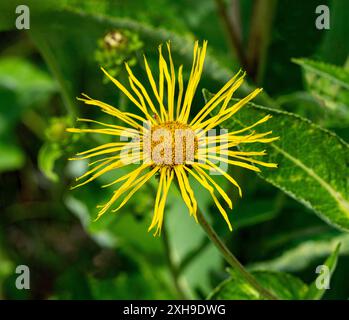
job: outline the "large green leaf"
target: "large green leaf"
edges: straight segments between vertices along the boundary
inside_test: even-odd
[[[345,121],[347,124],[349,121],[349,72],[344,69],[334,65],[327,64],[323,62],[315,61],[307,59],[293,59],[293,61],[302,67],[306,84],[308,89],[312,94],[316,98],[331,112],[336,114],[336,116],[341,122]]]
[[[285,300],[299,300],[303,298],[308,289],[307,285],[305,284],[299,279],[287,273],[266,271],[254,271],[252,274],[263,287],[271,292],[280,299]],[[207,297],[212,300],[261,300],[263,299],[257,291],[247,283],[245,281],[235,270],[230,270],[231,277],[223,282]]]
[[[323,288],[319,289],[316,284],[316,279],[310,286],[308,291],[305,297],[305,299],[312,300],[317,300],[321,299],[327,289]],[[327,258],[324,264],[328,268],[330,272],[330,276],[332,275],[336,267],[340,248],[340,242],[336,247],[332,254]]]
[[[230,122],[224,124],[227,129],[238,129],[249,125],[269,114],[273,116],[269,121],[259,126],[257,131],[264,132],[272,130],[274,134],[281,137],[278,141],[268,144],[249,144],[238,146],[243,150],[261,150],[266,149],[268,155],[264,159],[278,164],[278,169],[264,169],[260,175],[269,182],[276,186],[292,197],[315,211],[323,219],[328,223],[345,230],[349,230],[349,146],[332,132],[325,130],[305,119],[293,114],[263,107],[252,104],[248,104],[233,117]],[[212,95],[205,91],[204,93],[206,100]]]

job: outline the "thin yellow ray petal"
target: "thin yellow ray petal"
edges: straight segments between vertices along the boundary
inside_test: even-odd
[[[122,156],[121,154],[117,154],[119,155],[104,158],[96,160],[92,162],[88,163],[88,166],[91,166],[102,161],[107,160],[115,160],[117,159],[126,162],[124,158],[120,159]],[[132,155],[133,158],[132,159],[133,162],[140,160],[143,155],[143,152],[139,152],[134,152]]]
[[[260,93],[263,89],[256,89],[244,98],[240,100],[232,106],[219,113],[213,117],[200,124],[200,126],[203,130],[198,134],[201,135],[209,130],[217,126],[223,122],[228,119],[239,110],[247,103]]]
[[[182,180],[185,188],[186,189],[191,201],[193,210],[193,214],[196,221],[197,222],[198,222],[196,212],[197,214],[197,202],[193,191],[191,187],[187,176],[186,175],[185,170],[182,168],[184,167],[180,167],[178,168],[182,176]]]
[[[237,80],[237,81],[228,92],[224,100],[224,102],[220,110],[218,111],[221,113],[225,111],[228,104],[231,100],[232,96],[236,91],[242,84],[243,83],[245,74],[241,77],[242,78]]]
[[[241,155],[245,156],[243,155],[250,156],[262,156],[266,155],[266,150],[262,150],[264,151],[251,151],[247,152],[241,151],[232,151],[231,150],[232,154],[237,155]]]
[[[263,89],[255,89],[254,91],[244,98],[242,99],[231,107],[223,111],[223,113],[226,113],[226,115],[222,117],[211,126],[208,126],[208,128],[212,128],[219,125],[223,122],[230,118],[237,112],[245,105],[251,100],[259,94],[262,90]]]
[[[268,135],[272,134],[272,131],[268,131],[268,132],[256,134],[250,135],[245,139],[244,139],[243,143],[254,142],[264,138]],[[270,138],[266,138],[269,139],[274,139],[271,141],[277,140],[280,138],[278,137],[274,137]]]
[[[191,216],[193,213],[193,209],[190,198],[188,195],[187,191],[184,184],[181,172],[177,166],[174,167],[174,168],[177,178],[178,183],[180,188],[180,192],[183,199],[189,210]]]
[[[178,120],[181,109],[181,106],[183,94],[184,89],[183,86],[183,78],[182,71],[183,67],[182,64],[179,68],[178,73],[178,83],[179,89],[177,103],[176,116],[176,120],[177,118]]]
[[[221,157],[208,154],[209,155],[206,155],[208,158],[216,160],[227,163],[233,165],[241,167],[254,171],[258,172],[262,171],[259,168],[249,164],[243,162],[237,161],[232,160]]]
[[[94,105],[99,107],[103,110],[102,111],[115,117],[127,123],[133,127],[138,129],[142,129],[142,127],[140,124],[133,120],[133,118],[138,120],[142,122],[146,122],[147,120],[133,113],[129,113],[123,112],[112,106],[108,104],[101,101],[97,100],[91,98],[85,94],[81,94],[88,99],[81,98],[77,98],[77,100],[82,101],[86,104],[90,105]]]
[[[76,154],[77,156],[84,155],[90,153],[92,153],[99,150],[104,149],[111,147],[124,146],[131,142],[126,141],[124,142],[120,142],[108,143],[92,148],[82,152],[80,152]]]
[[[84,129],[78,128],[67,128],[66,131],[72,133],[96,133],[110,135],[121,136],[130,137],[134,137],[138,135],[138,133],[128,132],[130,131],[125,131],[114,129],[88,129],[82,128]]]
[[[172,81],[168,68],[166,61],[163,57],[160,50],[160,58],[159,58],[161,62],[163,73],[165,77],[167,85],[167,104],[168,108],[167,112],[169,121],[172,121],[173,119],[173,111],[174,97],[171,95],[173,94]]]
[[[210,193],[216,205],[229,227],[230,231],[232,231],[232,227],[228,217],[225,210],[223,208],[214,194],[213,188],[210,186],[204,176],[200,175],[199,176],[189,169],[189,171],[197,181],[207,189]]]
[[[87,183],[95,179],[105,173],[111,170],[129,165],[130,163],[134,163],[135,161],[139,160],[140,154],[137,154],[130,157],[128,162],[123,159],[119,160],[117,159],[121,156],[119,155],[115,156],[98,160],[91,163],[89,164],[91,165],[95,164],[95,163],[103,161],[103,163],[102,163],[81,175],[80,177],[76,178],[76,181],[78,181],[97,171],[99,171],[93,175],[93,176],[83,183],[73,187],[71,188],[74,189]],[[106,165],[114,160],[118,160],[113,163],[107,166],[104,165]],[[105,166],[103,169],[100,169],[104,166]]]
[[[185,166],[184,165],[185,170],[187,170],[200,184],[210,192],[214,192],[214,189],[208,184],[206,180],[204,180],[197,174],[192,170],[189,168]]]
[[[86,177],[94,172],[98,170],[112,161],[114,159],[103,159],[103,163],[101,163],[97,166],[89,170],[80,176],[76,178],[75,177],[75,181],[78,181]],[[74,188],[76,187],[71,187]]]
[[[226,222],[228,226],[230,231],[232,231],[232,227],[228,216],[226,212],[214,194],[212,193],[211,195],[216,205]]]
[[[166,168],[161,168],[160,173],[159,183],[155,201],[154,210],[154,212],[151,223],[148,229],[148,232],[154,227],[159,219],[159,206],[161,195],[163,191],[163,188],[167,185],[165,184],[166,178]]]
[[[103,205],[101,210],[100,210],[96,219],[96,220],[100,218],[111,206],[118,198],[123,192],[127,191],[135,180],[137,176],[139,176],[144,168],[141,166],[133,171],[133,174],[128,178],[126,182],[123,183],[123,184],[118,190],[114,191],[114,193],[110,200],[104,205]]]
[[[184,120],[187,124],[190,115],[191,107],[192,102],[195,95],[196,90],[201,78],[202,73],[206,54],[207,46],[207,41],[204,41],[201,49],[199,53],[199,57],[195,76],[195,80],[193,84],[191,97],[189,99],[185,115],[184,116]]]
[[[239,185],[233,177],[219,167],[212,163],[210,160],[206,159],[206,162],[209,166],[209,170],[213,169],[220,173],[229,181],[235,186],[238,188],[239,196],[242,197],[242,191]],[[208,169],[206,164],[197,163],[199,164],[195,165],[203,168],[207,170]]]
[[[88,179],[85,181],[79,184],[72,187],[71,189],[74,189],[82,186],[94,180],[99,177],[105,173],[115,169],[119,168],[126,165],[124,164],[119,160],[120,161],[116,161],[116,162],[109,165],[97,172]],[[84,176],[86,176],[92,172],[96,171],[95,168],[91,170],[84,174]],[[82,176],[77,179],[77,180],[82,178]]]
[[[113,77],[102,67],[101,68],[101,69],[108,78],[124,93],[132,103],[134,103],[138,108],[142,110],[142,106],[141,105],[133,96],[118,80]]]
[[[231,210],[232,208],[232,202],[228,195],[226,193],[211,177],[203,170],[199,167],[195,167],[195,169],[203,175],[204,175],[206,179],[208,179],[211,183],[221,195],[228,205]]]
[[[126,62],[126,68],[129,75],[132,80],[138,87],[141,91],[149,106],[153,113],[154,112],[158,117],[159,115],[150,97],[149,96],[147,91],[140,81],[135,77],[131,69]]]
[[[163,63],[161,58],[159,58],[159,96],[160,100],[162,103],[163,104],[164,86],[164,76]],[[163,56],[162,55],[162,45],[159,45],[158,49],[159,53],[159,57]],[[167,111],[166,114],[167,119],[168,119],[167,115]]]
[[[105,184],[100,187],[105,188],[106,188],[111,186],[115,184],[128,179],[133,173],[133,171],[132,171],[128,173],[107,184]],[[141,170],[142,170],[146,168],[152,166],[149,164],[144,164],[140,166]]]
[[[143,123],[148,123],[146,122],[150,121],[141,116],[133,113],[127,112],[125,112],[122,114],[130,118],[139,120],[140,121]],[[144,129],[144,127],[141,128]]]
[[[147,61],[146,57],[144,55],[144,60],[145,66],[149,81],[155,96],[159,104],[160,108],[160,112],[161,116],[160,119],[163,121],[167,120],[167,115],[163,102],[162,98],[160,98],[160,95],[156,86],[156,84],[151,70]]]
[[[228,143],[224,143],[226,144],[221,144],[219,145],[206,148],[198,148],[198,153],[205,154],[209,152],[219,153],[224,154],[222,153],[227,154],[228,152],[233,155],[240,155],[245,156],[243,155],[252,156],[261,156],[266,155],[266,151],[265,150],[261,151],[249,152],[237,151],[229,150],[228,146],[227,148]]]
[[[188,95],[186,93],[186,98],[184,102],[184,107],[182,111],[182,115],[181,120],[187,123],[190,114],[191,106],[199,81],[200,81],[203,69],[207,46],[207,41],[204,41],[203,44],[202,48],[198,48],[197,52],[197,56],[195,60],[195,68],[193,73],[193,77],[189,79],[189,82],[187,91]]]
[[[226,154],[226,155],[228,154],[232,156],[262,156],[266,155],[266,151],[265,150],[261,151],[251,152],[247,152],[231,150],[228,150],[228,148],[220,149],[218,148],[221,146],[217,146],[215,150],[214,147],[208,148],[206,150],[210,152],[211,150],[216,152],[217,153]]]
[[[247,143],[252,142],[250,143],[254,142],[267,143],[268,143],[278,140],[279,140],[280,137],[272,137],[274,138],[259,139],[248,141],[247,142]]]
[[[229,132],[229,134],[233,135],[241,133],[249,130],[256,126],[258,126],[258,125],[267,121],[271,118],[273,117],[270,115],[268,115],[264,117],[253,124],[249,126],[239,130]]]
[[[229,156],[242,160],[248,161],[252,163],[254,163],[267,167],[273,168],[277,168],[277,164],[273,163],[269,163],[258,160],[252,158],[246,157],[241,156],[232,154],[228,154]]]
[[[117,152],[123,150],[123,151],[135,149],[139,144],[137,143],[133,143],[129,142],[127,145],[116,147],[108,148],[103,150],[88,154],[89,155],[82,156],[75,158],[71,158],[71,160],[81,160],[90,158],[104,154]],[[138,148],[137,148],[138,150],[140,149]]]
[[[164,188],[164,192],[162,197],[160,201],[159,208],[157,226],[157,228],[154,234],[154,236],[159,235],[161,234],[161,230],[163,222],[164,211],[167,198],[169,190],[170,187],[174,176],[173,170],[167,170],[167,176],[166,187]]]
[[[268,135],[272,134],[272,131],[265,132],[261,133],[257,133],[254,131],[249,134],[244,136],[232,135],[229,136],[229,141],[239,140],[245,142],[251,140],[262,138],[263,138]]]
[[[184,97],[184,101],[182,107],[181,114],[180,112],[179,120],[182,121],[184,116],[186,112],[186,108],[191,95],[192,95],[192,89],[194,81],[196,68],[198,57],[198,53],[200,50],[198,41],[195,41],[194,47],[193,50],[193,59],[191,71],[188,82],[186,92]]]
[[[132,185],[136,185],[135,186],[128,194],[123,200],[121,204],[115,209],[112,210],[112,212],[115,212],[121,209],[136,192],[152,177],[156,174],[155,173],[159,170],[159,167],[156,167],[148,173],[144,175],[140,178],[136,180],[136,182]]]
[[[222,151],[229,149],[229,148],[238,146],[241,143],[249,143],[251,138],[256,134],[253,131],[251,134],[244,136],[229,136],[229,134],[227,139],[226,137],[228,136],[217,136],[212,139],[206,139],[208,140],[206,143],[207,149],[214,147],[222,147]],[[203,147],[206,144],[200,143],[201,150]],[[217,142],[219,142],[219,145],[217,146]],[[214,144],[213,145],[213,146],[210,145]]]
[[[167,47],[169,60],[170,64],[171,78],[171,93],[169,99],[170,102],[171,100],[171,108],[170,119],[173,120],[174,120],[174,107],[175,89],[176,83],[175,70],[171,53],[170,42],[167,42]]]
[[[81,122],[85,122],[94,123],[110,128],[114,128],[115,129],[128,131],[136,133],[140,133],[139,131],[132,128],[125,127],[123,126],[110,124],[94,120],[90,119],[82,118],[77,118],[77,121]]]
[[[221,109],[220,112],[224,111],[232,96],[235,91],[240,87],[244,80],[246,73],[244,73],[236,80],[238,74],[227,83],[230,83],[230,87],[225,93],[226,85],[212,98],[194,118],[191,122],[191,125],[195,128],[200,127],[200,125],[205,118],[224,100],[225,100]]]
[[[86,104],[88,105],[92,105],[97,106],[102,109],[102,111],[115,117],[119,119],[133,127],[138,129],[143,127],[142,126],[124,114],[124,113],[110,105],[98,100],[93,99],[86,95],[87,94],[82,94],[83,96],[87,98],[88,99],[81,98],[77,98],[77,100],[82,101]]]
[[[144,99],[142,95],[139,91],[135,86],[133,81],[131,77],[127,78],[129,79],[130,86],[133,91],[137,96],[139,100],[141,105],[142,105],[142,110],[141,110],[146,117],[149,121],[155,124],[157,123],[154,118],[150,115],[147,109],[147,107],[145,103]]]

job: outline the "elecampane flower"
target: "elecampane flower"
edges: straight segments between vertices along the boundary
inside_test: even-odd
[[[161,46],[159,46],[159,74],[157,83],[145,56],[144,62],[151,93],[145,87],[135,76],[129,66],[125,64],[131,91],[102,68],[105,74],[128,98],[141,114],[122,111],[106,103],[91,98],[84,94],[81,100],[87,104],[97,106],[104,112],[124,122],[125,126],[102,123],[88,119],[77,119],[81,121],[96,123],[102,127],[95,129],[71,128],[67,131],[78,133],[96,133],[116,136],[114,141],[80,153],[73,160],[92,158],[99,156],[104,157],[88,164],[93,167],[76,180],[87,179],[75,187],[83,185],[94,180],[107,172],[139,162],[138,167],[127,174],[111,182],[108,186],[119,184],[109,201],[101,206],[98,217],[102,215],[118,202],[121,196],[121,202],[111,211],[117,211],[124,206],[134,193],[155,175],[160,176],[155,200],[154,214],[148,230],[156,227],[154,235],[160,234],[164,216],[165,203],[172,182],[177,183],[183,199],[191,214],[196,220],[197,202],[189,180],[189,176],[198,181],[210,194],[217,207],[232,231],[232,227],[227,214],[217,197],[219,194],[232,210],[232,201],[226,193],[209,174],[214,172],[222,175],[237,188],[241,197],[241,189],[235,179],[217,164],[217,161],[259,172],[257,165],[276,168],[276,164],[263,162],[252,157],[265,155],[265,151],[243,152],[234,148],[241,144],[257,142],[268,143],[278,138],[268,137],[272,132],[243,134],[256,126],[268,120],[271,116],[266,116],[255,123],[237,131],[221,133],[217,135],[207,135],[211,130],[219,127],[259,93],[262,89],[256,89],[247,96],[235,103],[231,103],[232,96],[244,81],[245,73],[239,72],[222,87],[201,109],[194,117],[190,119],[190,113],[194,96],[202,74],[207,45],[205,40],[201,48],[196,41],[194,46],[192,67],[187,86],[184,88],[182,66],[178,68],[177,77],[171,54],[170,43],[167,43],[168,63],[163,56]],[[121,141],[120,137],[129,137],[131,141]],[[211,116],[214,110],[216,115]],[[132,149],[132,154],[127,153]]]

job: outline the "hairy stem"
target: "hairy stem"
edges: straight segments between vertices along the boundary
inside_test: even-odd
[[[243,266],[226,246],[219,237],[207,221],[199,209],[198,209],[197,213],[197,217],[200,224],[207,234],[209,238],[214,244],[218,249],[225,259],[234,269],[238,270],[241,275],[254,289],[258,291],[261,296],[269,300],[277,300],[277,298],[270,292],[261,286],[257,281]]]

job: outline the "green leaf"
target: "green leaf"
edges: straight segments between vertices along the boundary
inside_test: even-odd
[[[334,65],[327,64],[323,62],[306,59],[293,59],[292,61],[302,67],[304,76],[308,91],[316,98],[322,102],[324,106],[328,108],[328,110],[336,114],[336,116],[340,119],[346,120],[347,124],[349,121],[349,72],[344,69]]]
[[[312,300],[320,300],[324,294],[326,290],[325,288],[321,289],[318,289],[316,283],[316,279],[310,286],[308,291],[305,297],[305,299]],[[341,244],[339,242],[331,255],[327,258],[324,264],[324,265],[328,267],[330,271],[330,273],[331,277],[336,267],[340,248]],[[322,275],[320,273],[319,277]]]
[[[344,67],[344,71],[345,69],[348,73],[349,71],[349,54],[348,56],[345,63],[343,69]]]
[[[47,95],[56,89],[55,84],[50,75],[25,59],[17,57],[5,57],[0,60],[0,86],[4,87],[25,95],[22,99],[27,99],[27,104],[39,99]]]
[[[25,157],[24,153],[23,152],[20,148],[15,145],[11,144],[7,144],[3,142],[0,142],[0,172],[5,171],[15,170],[20,168],[24,165]]]
[[[254,263],[248,266],[250,270],[267,270],[291,272],[298,272],[303,269],[304,269],[313,263],[318,259],[322,258],[332,253],[339,242],[342,244],[341,249],[342,254],[349,254],[349,234],[345,233],[337,233],[331,236],[325,233],[324,238],[318,239],[313,239],[314,236],[310,239],[294,246],[286,250],[280,255],[273,259],[265,261]]]
[[[27,108],[45,101],[49,98],[51,94],[55,92],[56,88],[56,84],[49,74],[27,60],[19,57],[4,57],[0,59],[0,98],[1,102],[0,109],[0,132],[8,131],[15,123],[19,118],[22,112]]]
[[[287,300],[299,300],[303,298],[308,289],[307,285],[305,284],[299,279],[287,273],[267,271],[255,271],[251,273],[263,287],[271,292],[280,299]],[[236,271],[232,270],[230,278],[224,281],[209,295],[208,299],[215,300],[263,300],[259,293],[244,280]]]
[[[273,116],[270,120],[258,127],[258,132],[266,132],[272,130],[275,136],[281,136],[278,141],[267,144],[260,144],[240,145],[239,148],[244,151],[259,150],[267,150],[267,155],[263,160],[279,164],[277,169],[271,169],[263,168],[260,176],[286,193],[290,196],[313,210],[326,222],[341,229],[349,231],[349,146],[332,132],[325,130],[305,119],[293,114],[259,106],[250,103],[235,114],[231,121],[224,124],[227,129],[239,129],[254,123],[268,114]],[[206,101],[212,95],[205,90],[204,94]]]
[[[54,172],[54,169],[55,161],[60,158],[63,152],[60,148],[58,144],[54,143],[46,142],[41,148],[38,155],[38,167],[47,178],[54,182],[58,181],[58,177],[57,173]]]

